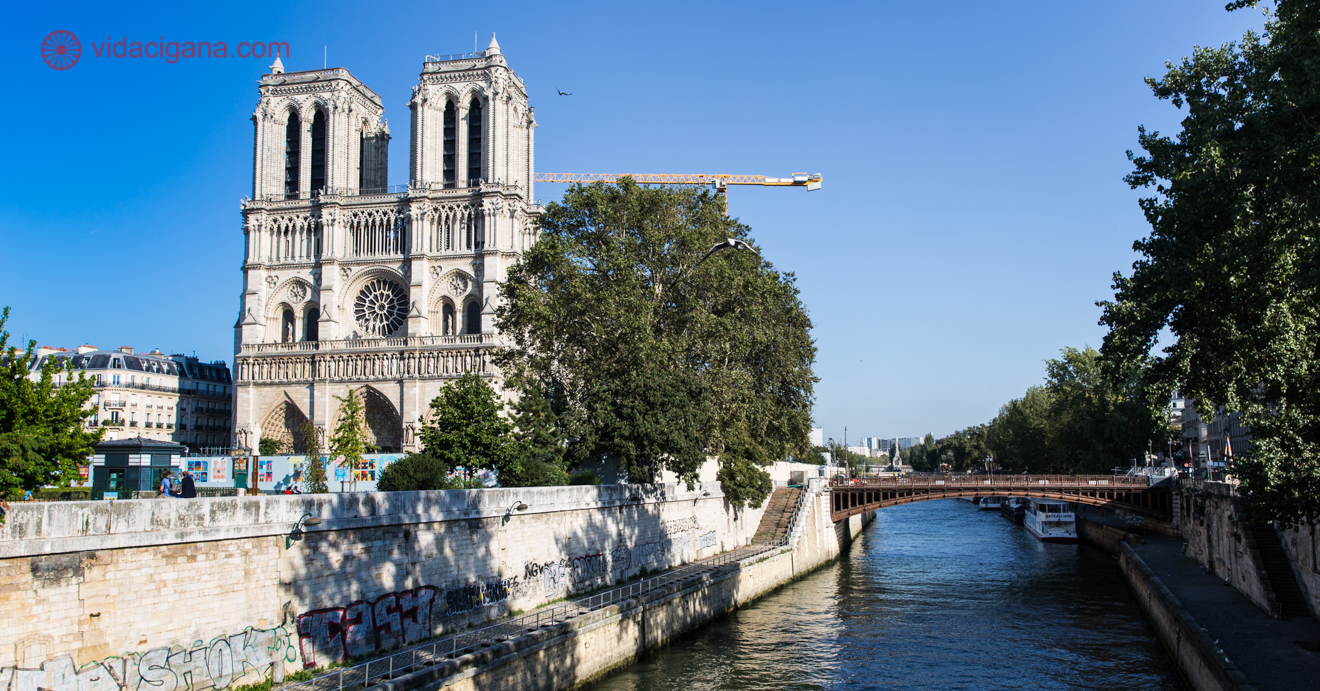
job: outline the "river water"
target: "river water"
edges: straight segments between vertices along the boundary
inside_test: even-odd
[[[1113,558],[1085,545],[1042,544],[996,511],[980,511],[965,501],[939,500],[882,509],[847,554],[834,563],[652,653],[590,687],[594,691],[746,689],[1124,689],[1183,689],[1149,625],[1124,585]]]

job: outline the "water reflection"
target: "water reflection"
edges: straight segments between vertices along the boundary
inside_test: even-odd
[[[846,558],[660,650],[592,686],[593,691],[649,690],[890,688],[903,689],[1181,689],[1177,677],[1118,574],[1113,558],[1085,546],[1042,544],[994,511],[978,511],[968,503],[946,500],[883,509]]]

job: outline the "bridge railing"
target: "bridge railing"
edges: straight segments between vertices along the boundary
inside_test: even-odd
[[[995,488],[1014,488],[1023,489],[1053,486],[1098,486],[1146,487],[1150,485],[1150,478],[1145,476],[1087,475],[921,475],[877,478],[835,478],[830,480],[831,487],[876,487],[895,488],[912,487]]]

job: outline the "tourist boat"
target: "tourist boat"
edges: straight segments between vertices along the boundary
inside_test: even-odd
[[[1023,522],[1026,529],[1042,542],[1077,542],[1075,515],[1067,501],[1029,498]]]
[[[1009,497],[1004,499],[1000,506],[1001,514],[1019,524],[1023,524],[1027,501],[1023,498]]]
[[[982,510],[996,510],[1000,509],[1002,501],[1002,497],[992,496],[980,497],[979,508]]]

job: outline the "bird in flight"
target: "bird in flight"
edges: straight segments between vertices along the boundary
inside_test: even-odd
[[[563,96],[569,96],[573,95],[571,93],[567,93],[557,89],[558,95]]]

